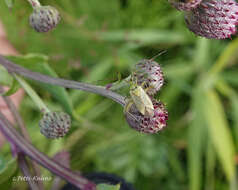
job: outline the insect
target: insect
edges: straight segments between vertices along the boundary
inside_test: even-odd
[[[130,101],[126,104],[125,109],[126,112],[129,112],[130,108],[132,105],[134,103],[139,112],[143,115],[152,117],[154,114],[154,109],[153,104],[150,98],[147,94],[145,90],[142,87],[142,86],[136,84],[132,84],[130,88],[130,91],[131,99],[128,100]]]

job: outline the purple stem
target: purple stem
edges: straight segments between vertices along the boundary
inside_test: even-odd
[[[18,160],[19,166],[21,169],[24,175],[25,176],[30,180],[27,180],[27,182],[29,185],[31,189],[32,190],[40,190],[40,189],[37,183],[33,180],[32,181],[32,177],[27,164],[27,161],[23,153],[19,152],[21,153],[18,153]]]
[[[17,148],[15,144],[10,141],[10,143],[9,141],[11,149],[12,155],[12,157],[17,157],[18,153],[19,153],[19,149]]]
[[[16,107],[12,101],[8,96],[2,96],[2,97],[7,105],[13,116],[17,124],[17,125],[20,129],[20,131],[25,139],[30,143],[31,143],[30,137],[28,133],[24,123]],[[38,166],[35,162],[29,163],[32,164],[34,174],[38,176],[41,176],[40,168]],[[43,182],[41,180],[37,181],[37,182],[39,186],[38,190],[43,190],[44,188]],[[17,149],[17,148],[13,143],[12,146],[12,152],[14,152],[14,148]],[[0,84],[0,91],[4,92],[4,90],[2,86]],[[18,152],[17,153],[15,149],[15,151],[16,157]],[[24,158],[20,160],[24,160],[26,158]],[[26,170],[26,167],[25,168]],[[30,185],[31,187],[31,184]]]
[[[13,72],[31,79],[50,84],[54,85],[58,85],[67,88],[79,89],[80,90],[89,92],[101,95],[102,96],[109,98],[115,101],[123,106],[125,105],[125,97],[121,96],[121,95],[110,90],[105,89],[105,87],[88,84],[80,82],[73,81],[64,79],[56,78],[45,75],[35,72],[33,72],[13,63],[9,61],[2,56],[0,54],[0,64],[4,66],[10,73]]]
[[[89,181],[85,178],[73,172],[69,169],[58,163],[54,160],[46,156],[42,153],[36,149],[30,144],[20,135],[18,133],[11,125],[5,117],[0,113],[0,130],[10,142],[14,144],[24,153],[34,160],[39,164],[48,169],[53,173],[66,180],[82,190],[96,190],[96,185]]]

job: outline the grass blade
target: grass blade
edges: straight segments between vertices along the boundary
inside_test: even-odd
[[[235,173],[235,164],[234,160],[235,154],[235,149],[231,134],[231,132],[228,127],[228,125],[222,104],[216,92],[212,90],[210,90],[206,92],[206,93],[203,105],[203,108],[206,120],[208,126],[209,136],[218,155],[218,157],[222,165],[227,178],[230,182],[233,180]]]

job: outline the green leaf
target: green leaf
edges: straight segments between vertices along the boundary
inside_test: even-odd
[[[204,122],[202,105],[203,99],[202,97],[204,96],[202,91],[198,88],[194,91],[192,104],[193,120],[189,128],[188,133],[188,149],[189,169],[190,187],[189,189],[193,190],[197,190],[201,189],[202,169],[203,168],[202,163],[202,157],[204,145],[206,139],[207,133]]]
[[[11,86],[13,79],[12,77],[5,68],[1,65],[0,66],[0,85]]]
[[[13,175],[17,168],[17,165],[16,158],[12,159],[9,161],[4,160],[4,159],[0,154],[0,184],[1,184],[5,181],[7,180]]]
[[[11,9],[13,6],[15,0],[5,0],[5,2],[9,9]]]
[[[224,81],[221,78],[218,83],[217,81],[216,87],[222,95],[226,96],[230,100],[232,117],[233,125],[233,130],[235,138],[236,145],[238,148],[238,116],[237,118],[238,112],[238,96],[235,90]]]
[[[37,72],[54,77],[57,77],[57,75],[54,71],[48,64],[48,57],[45,56],[40,54],[27,54],[29,55],[21,56],[15,56],[17,57],[11,56],[7,58],[15,63],[20,65],[32,71]],[[72,114],[72,105],[69,97],[67,92],[64,88],[57,86],[44,83],[37,82],[37,83],[34,81],[36,84],[41,86],[44,90],[48,92],[57,100],[61,103],[67,113]]]
[[[197,40],[196,45],[197,46],[194,53],[197,55],[195,57],[194,55],[194,60],[192,66],[194,67],[194,71],[196,69],[204,69],[209,66],[210,61],[209,60],[211,56],[210,55],[210,40],[205,38],[202,38]],[[188,63],[187,66],[189,66]]]
[[[171,44],[176,44],[185,43],[189,42],[189,38],[184,33],[180,33],[171,31],[151,30],[131,30],[127,31],[123,30],[116,30],[114,31],[104,32],[98,33],[98,37],[103,40],[113,42],[124,42],[122,41],[129,42],[134,42],[139,46],[137,47],[144,46],[158,44],[162,43]]]
[[[216,158],[215,154],[214,147],[211,143],[211,140],[208,140],[206,154],[206,180],[205,182],[207,189],[215,189],[215,172],[216,162]]]
[[[9,90],[3,94],[5,95],[3,96],[9,96],[17,92],[17,91],[20,87],[19,83],[14,79]]]
[[[39,96],[38,95],[25,80],[20,77],[16,75],[15,76],[16,80],[18,81],[20,85],[21,85],[31,98],[41,111],[42,110],[46,110],[44,111],[49,112],[48,108],[46,106]]]
[[[238,44],[238,39],[236,39],[231,41],[226,48],[219,57],[216,62],[210,70],[210,74],[215,74],[221,72],[236,55],[237,54]]]
[[[217,153],[227,178],[230,182],[233,180],[235,173],[235,164],[234,160],[235,154],[235,149],[231,134],[226,118],[223,107],[219,98],[216,92],[212,90],[208,90],[210,91],[207,91],[204,98],[203,109],[208,127],[210,137],[213,145]]]
[[[230,111],[232,111],[233,121],[233,129],[235,137],[236,147],[238,150],[238,116],[237,118],[238,114],[238,95],[236,94],[234,94],[230,96],[231,106],[232,110]]]
[[[97,185],[97,190],[119,190],[120,188],[120,184],[116,185],[101,184]]]
[[[226,71],[222,73],[222,77],[228,82],[233,85],[237,87],[238,85],[238,76],[237,78],[238,74],[238,71],[236,70],[228,70],[230,71]]]

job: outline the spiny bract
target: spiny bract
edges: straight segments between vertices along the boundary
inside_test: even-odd
[[[185,18],[188,28],[197,35],[208,38],[221,39],[230,38],[233,33],[234,35],[237,31],[236,26],[238,23],[238,3],[234,0],[203,0],[199,5],[198,7],[188,12],[185,12]]]
[[[159,64],[156,62],[152,60],[144,59],[135,65],[135,67],[133,70],[132,77],[132,81],[135,83],[144,87],[146,87],[146,91],[149,95],[153,95],[157,93],[163,85],[164,81],[163,73]]]
[[[71,124],[71,120],[69,115],[63,112],[46,112],[48,113],[44,113],[43,118],[39,121],[40,131],[42,134],[48,138],[52,138],[52,139],[61,137],[65,136],[68,131],[69,131]]]
[[[30,21],[30,25],[38,32],[47,32],[51,30],[56,27],[60,20],[60,15],[58,11],[54,7],[50,6],[38,6],[40,7],[35,7],[33,12],[30,16],[29,21]]]
[[[169,0],[170,3],[177,9],[181,11],[189,11],[195,8],[200,4],[202,0]]]
[[[168,120],[168,113],[163,103],[158,101],[154,99],[152,99],[152,101],[154,108],[154,113],[152,117],[143,115],[139,112],[134,103],[132,105],[128,111],[129,112],[125,112],[125,117],[130,127],[140,132],[145,133],[153,134],[156,133],[161,130],[167,125],[166,121]]]

